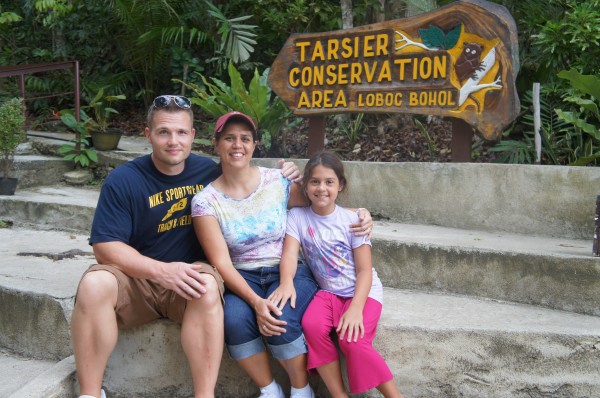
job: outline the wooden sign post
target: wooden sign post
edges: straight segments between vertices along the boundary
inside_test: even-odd
[[[288,39],[272,65],[269,77],[269,85],[296,115],[308,116],[322,127],[324,115],[340,113],[405,113],[444,116],[459,119],[454,125],[465,131],[453,132],[453,162],[470,160],[471,137],[475,131],[487,140],[497,140],[504,129],[518,114],[520,105],[515,86],[515,78],[519,68],[517,32],[514,20],[505,7],[482,0],[462,0],[417,17],[383,22],[347,30],[310,34],[294,34]],[[323,142],[310,144],[313,136],[324,132],[310,131],[309,136],[309,147],[313,152],[323,147]],[[464,159],[467,152],[469,159]]]

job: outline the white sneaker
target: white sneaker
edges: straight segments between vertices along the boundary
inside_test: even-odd
[[[282,388],[278,383],[275,383],[276,387],[276,391],[271,391],[271,389],[263,388],[261,388],[261,394],[258,398],[286,398]]]

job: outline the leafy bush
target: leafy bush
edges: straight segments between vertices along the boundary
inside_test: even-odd
[[[522,101],[522,107],[523,111],[512,127],[503,133],[503,137],[500,143],[488,150],[492,152],[500,153],[494,162],[501,163],[534,164],[536,160],[535,136],[532,92],[528,91]],[[542,86],[540,96],[540,132],[542,147],[541,162],[547,164],[562,164],[560,145],[561,136],[568,125],[558,117],[554,110],[559,103],[553,93],[553,89]]]
[[[593,163],[597,165],[597,159],[600,158],[600,114],[599,110],[600,100],[600,75],[595,76],[591,75],[584,75],[573,69],[566,71],[562,71],[557,75],[563,79],[568,80],[572,88],[571,92],[565,94],[564,99],[567,103],[575,104],[575,109],[572,111],[564,111],[561,109],[556,109],[556,113],[560,119],[570,124],[574,128],[573,133],[566,137],[571,151],[569,158],[569,165],[585,165]]]
[[[0,105],[0,158],[2,169],[2,174],[4,178],[8,178],[10,168],[14,159],[14,154],[17,146],[25,140],[25,129],[24,131],[25,118],[24,113],[25,109],[22,98],[11,98]]]
[[[225,113],[235,110],[249,115],[255,122],[259,130],[259,136],[265,149],[270,150],[274,137],[281,133],[285,124],[292,113],[278,96],[274,94],[268,84],[268,77],[269,69],[265,70],[261,76],[255,68],[253,77],[247,88],[236,67],[230,62],[228,68],[230,80],[230,85],[216,78],[210,78],[210,81],[201,75],[203,86],[187,82],[186,86],[193,90],[194,95],[191,97],[191,101],[202,108],[202,110],[216,119]]]
[[[65,144],[58,148],[58,153],[63,155],[65,160],[72,160],[76,165],[84,168],[89,166],[93,163],[97,163],[98,159],[96,151],[88,147],[90,146],[89,140],[90,134],[86,126],[85,121],[77,121],[75,117],[72,113],[61,111],[60,118],[64,124],[76,133],[76,137],[70,144]],[[84,120],[90,120],[86,115]]]

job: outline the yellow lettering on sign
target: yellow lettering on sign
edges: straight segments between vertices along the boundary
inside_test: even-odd
[[[320,41],[316,41],[314,44],[313,53],[311,59],[311,61],[317,61],[315,60],[321,61],[325,61],[325,55],[324,55],[322,43]]]
[[[305,41],[301,42],[296,42],[296,48],[297,46],[300,50],[300,54],[299,58],[300,62],[305,62],[306,60],[306,56],[305,51],[308,46],[310,46],[311,43],[308,41]]]
[[[330,108],[347,107],[347,102],[345,94],[343,90],[336,91],[332,90],[316,90],[309,93],[303,91],[300,93],[300,97],[297,104],[297,109],[307,109],[322,108],[326,109]]]
[[[337,54],[339,49],[339,40],[328,40],[328,47],[327,45],[328,51],[328,55],[327,59],[330,60],[335,60],[339,59]]]
[[[401,107],[403,103],[403,94],[400,92],[379,92],[377,93],[359,93],[357,97],[357,105],[360,107]]]
[[[318,38],[311,40],[298,41],[294,44],[299,55],[298,58],[300,63],[320,61],[329,61],[343,59],[354,59],[369,58],[388,55],[389,37],[388,33],[380,33],[361,36],[323,39],[324,38]]]
[[[354,84],[360,84],[364,81],[371,83],[375,82],[379,83],[392,81],[392,75],[390,63],[386,60],[379,64],[376,60],[372,63],[368,62],[344,63],[339,64],[333,63],[325,65],[298,67],[291,68],[288,77],[288,81],[291,87],[297,88],[301,86],[304,87],[311,87]]]
[[[445,106],[454,107],[457,105],[455,96],[453,96],[453,91],[449,90],[430,90],[432,91],[410,92],[409,99],[409,107],[428,107]]]
[[[288,83],[293,87],[298,87],[300,83],[298,76],[300,71],[298,67],[295,67],[290,69],[290,71],[288,75]]]
[[[398,77],[399,81],[404,81],[407,77],[406,71],[408,69],[412,70],[412,74],[410,76],[413,80],[444,79],[447,77],[447,73],[448,59],[447,54],[436,54],[436,55],[428,57],[398,58],[394,60],[394,64],[398,66]]]

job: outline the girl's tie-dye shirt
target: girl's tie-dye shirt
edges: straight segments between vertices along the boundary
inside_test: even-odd
[[[343,297],[353,297],[356,283],[356,270],[354,260],[353,249],[365,244],[372,245],[366,237],[357,237],[350,230],[350,225],[359,221],[357,214],[337,205],[334,212],[326,216],[321,216],[317,214],[309,207],[292,208],[288,214],[287,229],[286,233],[300,242],[304,259],[309,266],[320,288]],[[373,277],[369,297],[381,302],[383,298],[382,284],[374,267],[372,269]]]
[[[269,266],[279,266],[285,234],[287,209],[291,184],[281,173],[281,170],[259,167],[261,180],[256,190],[244,199],[234,199],[215,189],[211,183],[193,197],[192,204],[192,217],[201,216],[212,216],[217,219],[228,247],[231,259],[235,268],[246,270]]]

